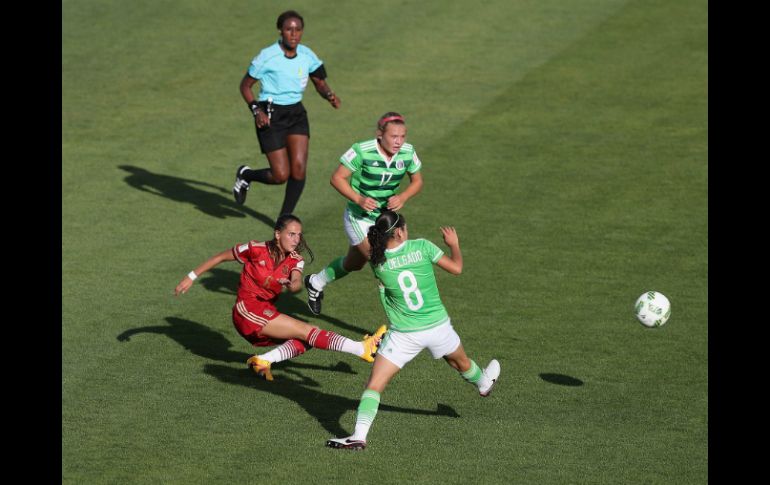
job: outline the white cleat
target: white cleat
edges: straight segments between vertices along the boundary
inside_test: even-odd
[[[327,440],[326,445],[328,447],[339,449],[362,450],[366,448],[366,441],[360,440],[354,440],[349,438],[335,438]]]
[[[490,383],[487,387],[479,388],[479,394],[483,397],[487,397],[491,392],[500,374],[500,365],[497,360],[493,359],[483,371],[486,376],[490,381]]]

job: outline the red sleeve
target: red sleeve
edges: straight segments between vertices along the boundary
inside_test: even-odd
[[[232,252],[236,260],[242,264],[252,260],[261,249],[265,246],[264,242],[252,240],[247,243],[237,244],[232,248]]]
[[[304,266],[304,260],[299,261],[293,258],[289,258],[293,261],[291,261],[292,266],[290,268],[290,272],[293,271],[298,271],[303,274]]]

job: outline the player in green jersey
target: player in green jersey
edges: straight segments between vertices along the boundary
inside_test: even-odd
[[[452,227],[441,227],[444,241],[449,248],[448,255],[430,241],[423,239],[409,240],[405,218],[392,211],[384,210],[369,231],[367,236],[371,246],[370,263],[379,282],[381,300],[391,326],[381,343],[368,381],[359,403],[354,434],[348,437],[328,439],[326,445],[333,448],[361,450],[366,447],[366,438],[378,410],[381,393],[402,367],[427,347],[435,359],[442,358],[466,380],[476,386],[481,396],[488,396],[500,374],[499,362],[493,359],[484,370],[467,356],[440,298],[433,270],[433,263],[452,274],[461,274],[463,261],[456,232]]]
[[[346,256],[337,257],[319,272],[305,277],[304,281],[308,296],[308,306],[315,315],[320,314],[324,288],[329,283],[345,276],[350,272],[362,269],[369,258],[369,243],[366,237],[367,232],[383,209],[396,211],[401,209],[408,200],[419,192],[423,185],[420,161],[412,145],[406,142],[407,127],[402,116],[395,112],[387,112],[377,121],[376,138],[354,144],[340,159],[340,164],[331,177],[331,185],[348,200],[343,217],[343,221],[350,245]],[[409,178],[409,184],[401,193],[396,192],[406,174]]]

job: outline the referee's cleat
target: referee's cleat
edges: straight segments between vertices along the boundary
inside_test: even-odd
[[[366,441],[359,440],[355,440],[348,438],[335,438],[326,440],[326,446],[337,449],[346,449],[359,451],[366,448]]]
[[[241,177],[243,170],[250,170],[250,167],[246,165],[242,165],[237,168],[235,182],[232,190],[235,200],[238,204],[243,205],[245,201],[247,193],[250,187],[250,183]]]
[[[310,282],[310,276],[312,275],[307,275],[304,279],[304,283],[307,291],[308,299],[307,303],[309,308],[314,315],[319,315],[321,312],[321,304],[324,294],[323,290],[316,290]]]
[[[483,372],[489,380],[489,385],[484,387],[479,387],[479,392],[482,397],[487,397],[491,392],[500,374],[500,365],[497,360],[493,359],[483,371]]]
[[[254,355],[247,360],[247,365],[258,375],[268,381],[274,381],[271,371],[271,363],[258,357],[260,355]]]
[[[370,363],[374,361],[374,357],[379,347],[383,336],[387,330],[387,325],[381,325],[372,336],[365,335],[363,340],[364,352],[360,357],[362,359]]]

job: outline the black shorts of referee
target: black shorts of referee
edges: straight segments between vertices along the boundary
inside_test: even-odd
[[[287,135],[296,134],[310,136],[307,113],[301,102],[290,105],[278,105],[273,103],[270,108],[272,109],[272,113],[270,117],[270,124],[261,128],[257,128],[257,136],[262,153],[268,153],[287,146]],[[268,112],[268,103],[263,101],[258,103],[262,111]]]

